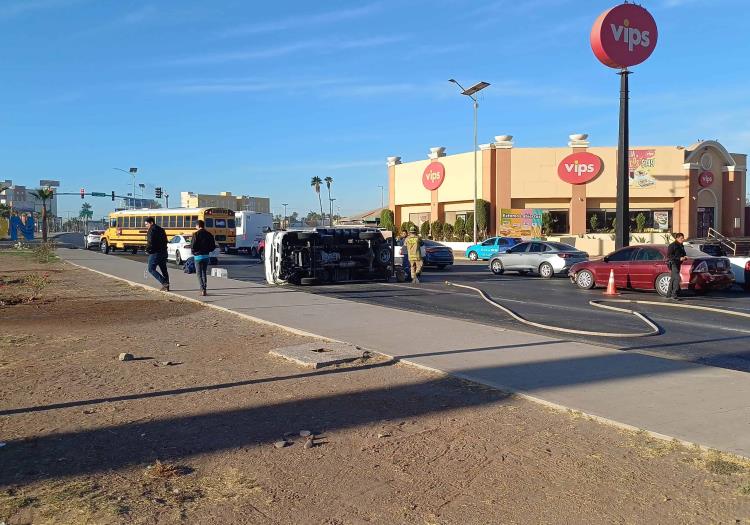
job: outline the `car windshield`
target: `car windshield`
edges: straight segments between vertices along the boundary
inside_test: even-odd
[[[579,251],[578,249],[573,246],[567,244],[561,243],[552,242],[548,242],[547,245],[558,251],[568,252]]]

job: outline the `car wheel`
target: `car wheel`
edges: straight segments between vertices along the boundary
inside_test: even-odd
[[[593,274],[588,270],[582,270],[578,272],[575,278],[575,282],[579,288],[587,290],[594,288],[595,282]]]
[[[494,275],[501,275],[504,273],[504,269],[502,264],[500,260],[496,259],[491,262],[490,268]]]
[[[469,260],[473,261],[477,261],[479,258],[477,253],[473,251],[471,251],[468,255]]]
[[[175,264],[179,266],[183,263],[182,262],[181,256],[179,251],[176,251],[175,256]]]
[[[549,279],[554,276],[554,269],[550,263],[545,262],[540,265],[539,269],[539,273],[542,278]]]
[[[105,239],[101,241],[100,246],[100,251],[105,254],[107,254],[110,252],[110,248],[108,243],[106,239]]]
[[[656,279],[654,285],[655,289],[660,296],[664,297],[668,296],[671,283],[671,275],[668,273],[661,273]]]

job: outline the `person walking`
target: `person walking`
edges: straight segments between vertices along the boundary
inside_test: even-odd
[[[145,225],[147,229],[147,238],[146,251],[149,255],[148,262],[148,271],[162,286],[160,291],[170,291],[170,286],[167,265],[167,236],[165,230],[155,223],[155,218],[151,216],[145,219]],[[161,272],[157,271],[157,265]]]
[[[678,232],[673,235],[675,240],[668,246],[667,255],[667,264],[670,270],[671,274],[670,284],[667,296],[667,299],[679,301],[680,281],[681,283],[680,271],[682,263],[687,257],[685,249],[683,245],[685,238],[684,234]]]
[[[421,239],[418,235],[416,226],[412,225],[409,230],[409,233],[404,241],[404,247],[406,247],[411,275],[414,283],[419,284],[423,264],[421,250],[423,244]]]
[[[205,224],[203,220],[196,221],[196,231],[193,236],[191,247],[202,296],[207,296],[207,271],[211,252],[215,250],[216,246],[214,236],[205,229]]]

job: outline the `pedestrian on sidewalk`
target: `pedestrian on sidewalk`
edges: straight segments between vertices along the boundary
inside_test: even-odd
[[[682,263],[687,257],[685,249],[683,245],[685,238],[684,233],[673,233],[674,241],[668,246],[667,255],[667,264],[671,273],[670,284],[667,296],[668,299],[678,301],[680,300],[679,295],[681,279],[680,275],[680,271]]]
[[[205,229],[205,224],[203,220],[196,221],[196,231],[192,239],[191,248],[199,281],[202,296],[207,296],[207,271],[211,252],[215,250],[216,246],[214,236]]]
[[[414,283],[419,284],[423,264],[421,250],[423,244],[421,239],[418,234],[416,226],[412,225],[409,230],[409,233],[404,241],[404,246],[406,249],[410,268],[410,272]]]
[[[167,236],[165,230],[155,223],[155,218],[151,216],[145,219],[145,225],[147,229],[147,238],[146,251],[149,255],[148,262],[148,272],[162,285],[161,291],[170,291],[169,277],[167,266]],[[161,272],[157,271],[157,265]]]

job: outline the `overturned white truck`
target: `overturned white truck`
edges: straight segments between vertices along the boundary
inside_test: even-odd
[[[392,247],[379,230],[371,228],[341,228],[337,227],[290,231],[274,231],[267,234],[265,240],[265,271],[266,279],[269,284],[294,284],[309,285],[358,281],[386,280],[391,273]]]

